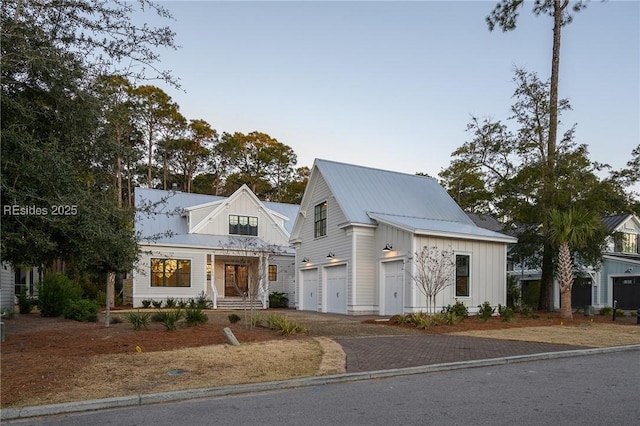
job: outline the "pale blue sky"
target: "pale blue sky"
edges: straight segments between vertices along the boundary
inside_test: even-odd
[[[485,18],[498,0],[493,1],[353,2],[251,2],[185,1],[163,2],[178,21],[170,22],[181,50],[162,52],[161,68],[171,70],[180,80],[185,93],[157,84],[173,97],[187,119],[204,119],[220,132],[242,132],[261,131],[292,147],[298,157],[298,166],[311,166],[315,157],[410,173],[424,172],[434,176],[449,165],[451,152],[469,139],[465,129],[471,115],[507,119],[512,101],[514,65],[537,72],[544,81],[549,77],[553,21],[548,16],[535,17],[531,12],[531,1],[521,12],[518,28],[514,32],[488,31]],[[617,169],[624,167],[640,140],[640,3],[636,1],[591,2],[563,32],[560,74],[560,96],[570,98],[574,110],[561,119],[566,124],[578,123],[576,140],[589,146],[591,160],[610,164]]]

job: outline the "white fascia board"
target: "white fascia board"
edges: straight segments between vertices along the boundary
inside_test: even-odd
[[[439,231],[421,230],[416,230],[415,233],[417,235],[425,235],[443,237],[459,239],[466,239],[471,240],[482,241],[506,243],[517,243],[517,238],[505,236],[504,238],[500,237],[495,237],[478,235],[461,233],[456,233]]]

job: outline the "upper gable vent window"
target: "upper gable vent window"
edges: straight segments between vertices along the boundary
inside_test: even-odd
[[[229,234],[241,235],[258,236],[258,218],[256,217],[233,215],[229,215]]]
[[[327,231],[327,203],[323,201],[323,203],[316,205],[314,209],[314,237],[321,237],[326,235]]]

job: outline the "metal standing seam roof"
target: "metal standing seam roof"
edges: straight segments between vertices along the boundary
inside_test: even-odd
[[[376,224],[376,218],[386,221],[400,227],[417,231],[432,231],[451,232],[465,230],[460,234],[489,239],[505,239],[512,243],[514,238],[478,227],[439,184],[434,178],[366,167],[319,159],[315,159],[315,165],[329,187],[346,217],[347,222],[357,224]]]
[[[628,213],[626,214],[614,215],[601,218],[601,222],[606,228],[609,233],[613,233],[618,226],[627,220],[633,215]]]
[[[209,203],[222,201],[228,198],[227,197],[143,188],[137,187],[135,191],[135,203],[137,210],[135,220],[135,231],[143,239],[153,237],[156,244],[171,244],[205,246],[219,246],[219,241],[224,242],[229,238],[225,235],[221,236],[199,234],[190,234],[186,218],[182,216],[183,209]],[[290,219],[284,222],[284,229],[291,234],[293,223],[299,209],[298,205],[270,202],[261,202],[267,208]],[[172,236],[163,236],[167,231],[171,232]],[[150,206],[146,209],[140,209],[144,206]]]

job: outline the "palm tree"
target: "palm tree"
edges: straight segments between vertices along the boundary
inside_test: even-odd
[[[585,247],[590,237],[594,235],[601,226],[600,222],[597,216],[588,211],[572,209],[566,211],[552,210],[549,214],[549,218],[550,228],[549,235],[552,241],[559,246],[559,250],[557,270],[557,274],[560,286],[561,298],[561,317],[572,319],[571,292],[573,281],[573,262],[571,256],[571,249],[575,250]]]

